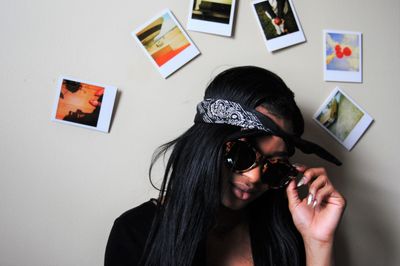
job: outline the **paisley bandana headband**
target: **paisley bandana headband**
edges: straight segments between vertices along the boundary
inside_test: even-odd
[[[289,153],[294,154],[294,147],[298,148],[303,152],[307,154],[314,154],[328,161],[337,165],[343,164],[335,157],[319,145],[303,139],[298,136],[289,134],[280,129],[272,120],[258,111],[249,109],[242,106],[238,103],[220,99],[205,99],[197,105],[197,113],[194,122],[199,123],[226,124],[242,128],[237,137],[253,135],[259,134],[274,135],[281,137],[285,142],[287,144]]]

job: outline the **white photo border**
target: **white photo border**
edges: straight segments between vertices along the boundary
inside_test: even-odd
[[[190,3],[188,20],[187,27],[188,30],[193,31],[208,33],[212,34],[225,36],[230,37],[232,36],[235,14],[236,4],[237,0],[232,0],[230,16],[229,17],[229,24],[214,22],[196,19],[192,18],[193,9],[193,5],[195,0],[191,0]]]
[[[326,131],[337,141],[342,144],[349,152],[354,146],[360,139],[369,127],[373,121],[374,121],[372,117],[339,87],[336,87],[330,94],[314,115],[313,120],[321,127]],[[363,114],[362,118],[358,122],[349,134],[343,141],[341,140],[320,122],[317,118],[319,115],[332,99],[339,92],[344,96],[355,106],[360,110]]]
[[[268,40],[265,35],[256,10],[255,5],[262,2],[269,1],[267,0],[253,0],[251,3],[253,12],[257,21],[259,28],[268,51],[272,52],[281,49],[301,43],[306,42],[306,39],[299,20],[294,6],[292,0],[287,0],[290,6],[298,28],[299,30],[295,32]]]
[[[109,131],[113,110],[116,96],[117,92],[117,87],[113,86],[106,85],[95,82],[88,81],[67,76],[60,76],[57,83],[56,97],[55,101],[53,105],[53,110],[51,120],[55,122],[76,126],[108,133]],[[61,119],[57,119],[56,116],[63,80],[69,80],[77,82],[84,83],[105,88],[101,104],[100,112],[98,120],[96,127],[67,121]]]
[[[362,39],[362,32],[336,30],[324,29],[323,32],[323,61],[324,77],[324,81],[332,81],[347,82],[362,83],[363,81],[362,68],[363,70],[362,61],[363,54]],[[326,57],[326,38],[328,33],[345,34],[349,34],[358,35],[359,60],[359,71],[350,71],[332,70],[328,70],[326,62],[327,58]]]
[[[132,35],[146,55],[159,72],[164,79],[166,78],[200,54],[200,52],[194,43],[191,39],[187,34],[175,17],[170,9],[165,9],[154,16],[145,23],[136,28],[133,32],[131,32]],[[161,66],[158,66],[157,64],[143,45],[139,39],[136,34],[145,28],[153,22],[159,18],[165,15],[167,13],[178,27],[184,36],[188,41],[190,45],[178,54],[172,58],[167,62]]]

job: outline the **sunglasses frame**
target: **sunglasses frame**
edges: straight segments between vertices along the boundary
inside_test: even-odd
[[[296,168],[292,165],[288,159],[271,159],[274,157],[284,155],[288,156],[286,152],[279,153],[272,156],[266,156],[250,142],[246,140],[236,139],[238,140],[232,140],[225,143],[225,153],[224,155],[225,161],[230,169],[232,171],[240,174],[251,170],[259,166],[262,167],[262,183],[268,184],[270,188],[274,189],[278,189],[286,186],[292,179],[296,178],[297,174],[299,173]],[[246,144],[246,146],[254,152],[255,159],[251,166],[245,169],[241,170],[235,169],[234,164],[232,158],[228,158],[228,155],[233,146],[238,143]],[[284,170],[291,174],[290,175],[282,176],[278,186],[268,183],[268,179],[265,180],[265,175],[268,175],[268,168],[275,164],[282,165],[288,169]],[[267,169],[263,170],[266,165]],[[231,142],[233,144],[227,144]],[[272,160],[277,162],[271,162]]]

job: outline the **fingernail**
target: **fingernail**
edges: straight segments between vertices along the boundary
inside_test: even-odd
[[[315,207],[317,204],[317,200],[315,200],[312,206],[312,208],[316,208]]]
[[[300,180],[297,185],[297,187],[299,187],[303,185],[304,185],[305,181],[305,177],[303,176]]]
[[[310,205],[313,199],[313,195],[310,193],[307,199],[307,205]]]

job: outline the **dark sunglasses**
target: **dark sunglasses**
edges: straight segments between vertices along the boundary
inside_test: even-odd
[[[231,170],[237,173],[242,173],[250,170],[260,165],[262,174],[261,179],[262,183],[268,184],[270,188],[277,189],[281,188],[288,184],[291,179],[295,178],[298,174],[298,172],[294,166],[289,162],[287,158],[283,159],[276,159],[277,153],[273,157],[264,155],[250,142],[243,140],[237,140],[226,143],[226,152],[224,156],[226,163]]]

